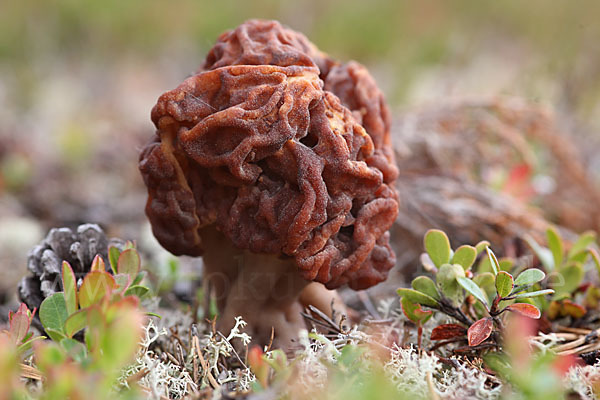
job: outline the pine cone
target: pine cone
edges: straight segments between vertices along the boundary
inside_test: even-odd
[[[95,224],[83,224],[78,227],[76,234],[70,228],[54,228],[50,230],[45,239],[31,250],[28,256],[27,266],[32,275],[24,277],[18,285],[18,293],[20,300],[26,304],[29,309],[39,308],[43,300],[53,294],[62,290],[61,266],[63,261],[67,261],[72,267],[79,285],[82,279],[90,270],[93,259],[98,253],[106,262],[106,269],[110,270],[108,259],[108,246],[115,246],[123,251],[125,243],[122,239],[108,239],[100,227]],[[36,325],[40,328],[38,316],[36,312]]]

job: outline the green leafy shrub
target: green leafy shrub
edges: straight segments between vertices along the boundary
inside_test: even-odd
[[[464,245],[455,250],[451,248],[450,242],[446,234],[439,230],[431,230],[426,233],[424,240],[425,253],[421,257],[424,267],[434,274],[435,281],[427,276],[420,276],[414,279],[411,284],[412,288],[401,288],[397,291],[401,298],[402,309],[406,316],[418,325],[420,346],[421,325],[431,317],[432,312],[421,307],[441,312],[455,319],[462,325],[446,324],[436,327],[432,333],[432,340],[460,339],[466,335],[469,346],[478,346],[488,339],[496,329],[501,331],[502,327],[501,315],[508,310],[532,318],[540,318],[542,312],[534,305],[521,302],[514,302],[554,293],[552,289],[535,290],[533,286],[545,278],[544,272],[535,268],[524,270],[515,278],[508,272],[501,269],[501,265],[487,242],[481,242],[475,246]],[[485,250],[491,266],[491,272],[475,273],[471,270],[479,254]]]
[[[51,341],[42,336],[35,336],[28,330],[35,313],[29,310],[22,303],[17,312],[9,312],[9,329],[0,333],[0,383],[10,394],[9,398],[31,398],[31,394],[21,382],[21,376],[43,381],[42,392],[34,397],[44,399],[86,398],[91,399],[106,399],[118,393],[125,397],[135,397],[138,392],[135,386],[126,388],[117,384],[123,369],[132,362],[137,353],[141,339],[145,316],[140,307],[140,299],[149,294],[149,289],[141,284],[144,274],[140,272],[140,256],[131,244],[122,252],[115,248],[110,248],[110,260],[114,276],[107,272],[102,258],[98,256],[94,259],[91,270],[83,278],[78,289],[74,273],[68,262],[62,262],[62,282],[63,290],[45,299],[40,308],[40,319]],[[76,339],[82,330],[84,343]],[[26,357],[32,365],[22,364]]]
[[[107,273],[103,259],[99,256],[95,257],[90,271],[83,279],[78,289],[74,272],[68,262],[64,261],[62,265],[62,278],[63,292],[57,292],[43,301],[40,307],[40,318],[45,331],[54,341],[59,342],[64,339],[71,338],[89,324],[90,320],[96,318],[99,314],[110,319],[125,303],[137,308],[140,299],[147,295],[150,291],[147,287],[140,285],[143,275],[140,271],[140,256],[134,248],[129,248],[121,252],[112,246],[109,251],[110,262],[114,275]],[[86,342],[93,340],[87,330]]]

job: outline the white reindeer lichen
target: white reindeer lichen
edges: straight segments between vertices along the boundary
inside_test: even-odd
[[[144,333],[136,359],[134,363],[123,371],[119,383],[124,386],[128,387],[127,378],[144,370],[145,375],[140,378],[138,382],[141,387],[147,390],[149,399],[159,399],[165,397],[179,399],[197,390],[197,386],[186,370],[168,361],[162,361],[149,347],[161,337],[169,334],[166,328],[159,329],[151,319],[148,324],[144,327]]]

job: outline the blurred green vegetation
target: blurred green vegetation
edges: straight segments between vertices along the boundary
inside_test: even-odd
[[[513,62],[527,63],[529,57],[539,59],[538,69],[529,73],[566,81],[567,92],[584,108],[592,110],[598,98],[600,75],[600,47],[595,44],[600,34],[597,18],[600,13],[600,2],[592,0],[528,0],[506,0],[493,2],[476,0],[437,1],[433,0],[408,1],[378,0],[331,0],[281,1],[185,0],[170,2],[159,0],[105,0],[101,1],[63,0],[58,1],[27,0],[5,2],[0,13],[0,63],[15,68],[21,95],[26,95],[32,64],[42,56],[66,60],[86,60],[103,64],[111,63],[120,57],[132,57],[148,62],[185,43],[197,53],[193,55],[199,64],[205,53],[220,33],[250,18],[272,18],[303,32],[323,50],[341,59],[356,59],[368,65],[384,65],[385,74],[392,77],[385,90],[394,103],[402,102],[407,89],[419,71],[426,67],[451,63],[459,67],[483,51],[494,51],[494,46],[515,43],[525,49]]]

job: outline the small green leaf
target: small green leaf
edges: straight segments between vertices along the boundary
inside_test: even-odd
[[[458,264],[462,266],[465,270],[469,270],[474,263],[477,256],[477,252],[476,248],[468,245],[463,245],[458,248],[454,254],[451,261],[452,264]]]
[[[94,271],[87,274],[84,278],[79,291],[79,299],[81,308],[86,308],[100,301],[106,294],[111,292],[116,286],[116,282],[112,275],[106,272]]]
[[[494,275],[490,272],[483,272],[485,273],[478,274],[474,276],[472,280],[479,286],[483,288],[483,287],[490,286],[495,286],[495,279]]]
[[[73,314],[66,320],[64,325],[65,327],[64,331],[69,338],[71,338],[78,332],[86,327],[87,321],[87,309],[82,309]]]
[[[481,257],[477,266],[477,274],[489,273],[493,275],[492,271],[491,262],[489,258],[490,257]]]
[[[486,250],[487,247],[491,246],[490,242],[485,240],[483,240],[476,244],[475,248],[477,252],[477,255],[481,254],[482,252]]]
[[[585,293],[585,301],[584,303],[587,308],[597,309],[600,304],[600,288],[599,288],[595,286],[590,286]]]
[[[64,295],[66,305],[67,313],[70,315],[74,313],[78,308],[77,289],[76,278],[74,273],[70,265],[67,261],[63,261],[62,266],[62,276]]]
[[[127,274],[117,274],[113,276],[120,292],[123,292],[128,289],[131,285],[131,276]]]
[[[156,313],[152,312],[145,312],[144,315],[159,318],[157,319],[162,319],[162,316]]]
[[[125,296],[133,295],[141,299],[148,294],[150,290],[147,287],[139,285],[135,285],[130,287],[125,291]]]
[[[582,281],[585,273],[582,265],[577,263],[570,263],[563,267],[558,271],[556,271],[558,279],[553,279],[553,283],[551,287],[555,289],[557,293],[572,293],[578,288]]]
[[[495,283],[495,279],[494,275],[490,272],[486,272],[484,273],[475,275],[472,279],[474,283],[475,283],[483,290],[487,297],[489,304],[491,304],[497,295],[496,290]],[[483,306],[479,303],[475,303],[480,305],[483,312],[484,310]]]
[[[55,342],[59,342],[67,337],[60,331],[53,329],[49,328],[45,328],[45,330],[49,337]]]
[[[431,310],[423,310],[420,304],[412,302],[408,298],[404,297],[401,300],[401,305],[403,312],[406,316],[408,318],[416,324],[421,325],[431,318],[433,314]]]
[[[549,306],[549,299],[546,298],[546,296],[533,296],[535,297],[527,298],[522,298],[518,301],[520,302],[527,303],[534,305],[541,310],[547,310]],[[541,290],[539,284],[535,284],[530,288],[526,290],[530,291],[534,291]]]
[[[489,313],[489,311],[484,304],[478,301],[475,301],[472,306],[473,308],[475,318],[481,318],[487,316]],[[496,294],[494,289],[494,295],[491,299],[492,302],[494,298],[495,299]],[[488,296],[488,300],[490,300],[490,296]]]
[[[120,251],[117,247],[111,246],[109,248],[109,252],[108,257],[109,255],[109,261],[112,271],[114,275],[117,275],[118,265],[118,260],[121,252]]]
[[[589,250],[583,250],[580,252],[575,254],[568,258],[568,262],[572,262],[584,264],[586,261],[590,253],[589,251],[593,249],[590,248]]]
[[[511,292],[514,286],[513,277],[508,273],[504,271],[500,271],[496,277],[495,282],[496,290],[499,297],[502,298],[507,297]]]
[[[593,260],[597,270],[597,271],[600,276],[600,256],[596,250],[594,249],[590,249],[589,252]]]
[[[464,292],[458,283],[456,278],[465,276],[465,272],[462,266],[457,264],[445,264],[440,267],[438,272],[436,275],[436,283],[442,295],[450,300],[454,306],[459,306],[464,299]]]
[[[505,379],[509,376],[512,376],[513,368],[512,362],[510,362],[506,354],[494,352],[495,353],[488,353],[484,355],[484,359],[485,363],[489,368],[497,373]]]
[[[434,307],[438,307],[438,302],[433,298],[425,294],[415,290],[411,289],[403,288],[399,288],[397,292],[399,296],[408,298],[411,302],[421,304],[427,306]]]
[[[46,339],[46,337],[44,336],[35,336],[25,341],[17,347],[17,351],[18,353],[22,353],[30,349],[32,345],[33,342]]]
[[[68,312],[63,292],[57,292],[44,300],[41,305],[39,315],[43,326],[50,336],[48,329],[57,331],[62,333],[64,328],[64,323],[68,317]]]
[[[146,276],[146,271],[140,271],[135,278],[131,284],[132,286],[140,284],[142,281]]]
[[[555,290],[549,289],[544,289],[546,290],[541,290],[532,292],[528,292],[520,293],[514,295],[509,298],[511,299],[517,299],[533,297],[539,296],[543,296],[549,294],[553,294]]]
[[[431,259],[437,268],[449,262],[451,254],[451,249],[449,240],[447,236],[442,230],[432,229],[425,234],[424,243],[425,248]]]
[[[552,298],[551,300],[554,301],[560,301],[571,298],[571,294],[566,292],[556,292]]]
[[[587,231],[580,235],[577,240],[569,250],[567,258],[570,260],[575,255],[587,249],[590,245],[596,241],[596,233],[592,231]]]
[[[510,272],[512,269],[514,265],[514,260],[510,258],[502,258],[498,260],[499,264],[499,267],[500,271]]]
[[[500,267],[497,259],[495,255],[492,250],[488,247],[486,249],[490,262],[494,275],[497,275],[500,269]]]
[[[69,355],[72,359],[79,363],[84,362],[87,356],[87,350],[85,346],[80,342],[74,339],[70,338],[65,338],[60,341],[60,344],[63,348]]]
[[[288,370],[288,360],[286,355],[284,351],[280,349],[276,349],[271,351],[271,358],[263,357],[264,361],[271,366],[276,373],[283,373]],[[350,347],[349,345],[345,347]]]
[[[440,300],[440,295],[437,289],[433,280],[428,277],[424,276],[419,276],[413,280],[411,285],[414,289],[431,297],[436,300]]]
[[[524,271],[520,273],[514,281],[514,286],[524,286],[531,285],[540,281],[545,278],[544,272],[540,270],[535,268],[531,268]]]
[[[483,292],[480,287],[471,280],[465,277],[458,277],[457,280],[460,285],[468,292],[473,295],[473,296],[487,307],[488,307],[488,302],[486,296]]]
[[[86,345],[88,349],[101,348],[98,340],[101,340],[102,333],[106,332],[106,328],[107,323],[106,318],[99,305],[97,304],[90,306],[87,310],[87,325],[90,329],[85,329],[84,334],[84,338]],[[122,310],[125,312],[128,310]]]
[[[127,274],[131,276],[131,280],[133,281],[137,275],[140,270],[141,263],[139,254],[136,250],[132,248],[123,251],[120,255],[118,261],[118,265],[117,270],[119,274]]]
[[[547,271],[551,271],[555,269],[554,260],[551,250],[541,247],[530,235],[524,235],[523,239],[528,245],[536,255],[540,261]]]
[[[563,244],[562,240],[555,227],[551,227],[546,230],[548,246],[552,254],[553,259],[555,267],[562,265],[564,253]]]
[[[130,308],[121,309],[119,314],[110,324],[110,328],[107,332],[107,334],[99,335],[97,344],[98,348],[102,350],[102,357],[99,357],[96,364],[101,372],[114,369],[120,370],[131,363],[131,355],[134,354],[139,347],[140,333],[140,325],[141,321],[138,311]]]

